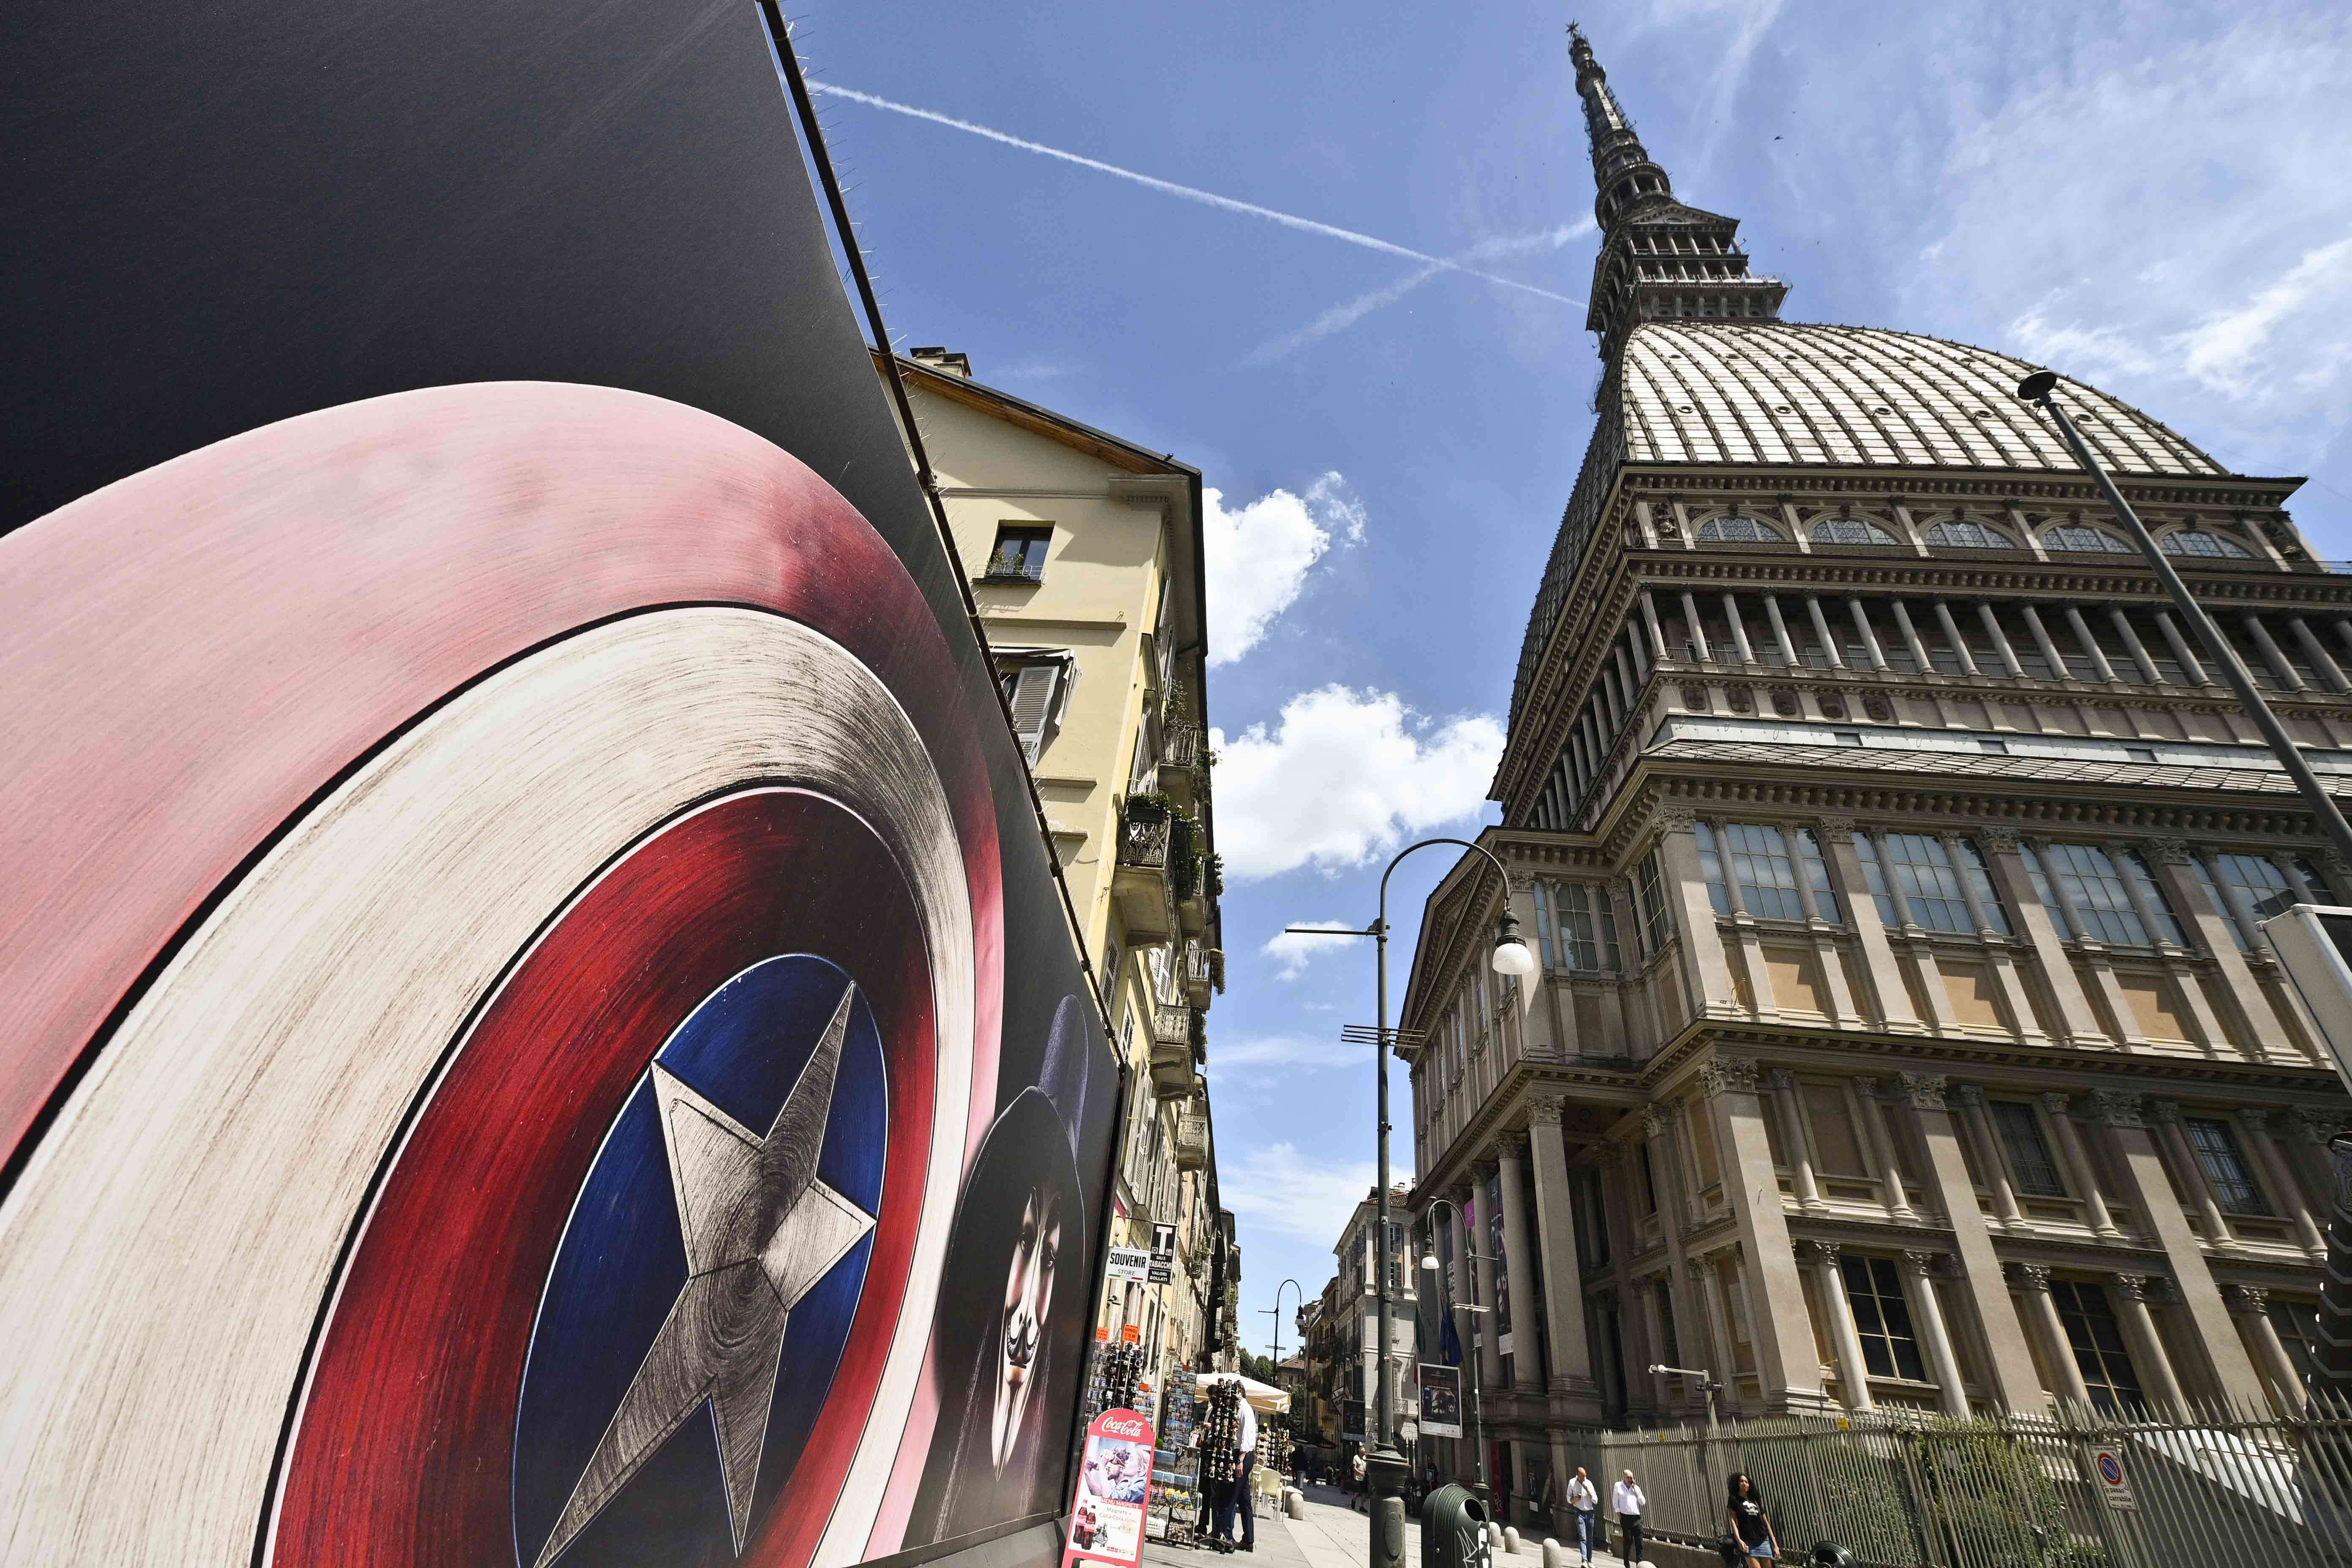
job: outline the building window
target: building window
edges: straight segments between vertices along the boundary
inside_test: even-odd
[[[1866,1368],[1871,1375],[1926,1381],[1924,1366],[1897,1270],[1891,1259],[1848,1255],[1839,1260],[1848,1300],[1861,1341]]]
[[[2163,552],[2173,555],[2213,558],[2251,559],[2250,552],[2226,537],[2199,530],[2182,530],[2163,536],[2158,542]]]
[[[1899,541],[1886,530],[1866,520],[1849,518],[1838,518],[1821,521],[1813,526],[1811,536],[1813,542],[1842,545],[1898,546]]]
[[[1702,542],[1784,542],[1782,534],[1771,525],[1756,519],[1738,517],[1713,519],[1703,523],[1697,531],[1697,540]]]
[[[2078,1368],[2095,1408],[2111,1414],[2140,1405],[2143,1397],[2118,1325],[2102,1287],[2088,1283],[2053,1279],[2050,1289]]]
[[[2024,1195],[2060,1198],[2066,1195],[2057,1165],[2043,1136],[2034,1107],[2027,1103],[1993,1101],[1987,1103],[1990,1118],[2007,1159],[2016,1191]]]
[[[2261,921],[2273,916],[2304,900],[2284,869],[2269,859],[2257,856],[2218,854],[2210,857],[2210,872],[2203,857],[2191,857],[2190,868],[2218,911],[2228,919],[2234,942],[2242,951],[2254,951],[2254,932],[2240,922],[2241,907],[2248,921]],[[2293,866],[2313,900],[2326,905],[2338,900],[2311,861],[2298,858]]]
[[[1028,525],[1003,524],[998,529],[994,547],[988,561],[984,575],[988,580],[1041,582],[1053,531],[1051,525]]]
[[[1924,537],[1927,545],[1958,548],[2010,550],[2016,548],[2014,542],[2003,534],[1981,523],[1965,519],[1931,524],[1925,531]]]
[[[2042,534],[2043,542],[2049,550],[2059,552],[2130,553],[2132,547],[2095,528],[2076,525],[2052,527]]]
[[[1559,952],[1570,969],[1586,973],[1612,972],[1621,968],[1621,958],[1613,918],[1604,891],[1583,884],[1556,884],[1553,889],[1553,917]],[[1547,959],[1551,954],[1547,942]]]
[[[1711,905],[1719,916],[1732,912],[1731,889],[1736,880],[1742,908],[1759,919],[1798,921],[1806,918],[1797,879],[1801,864],[1806,885],[1815,894],[1816,907],[1827,917],[1833,917],[1837,908],[1817,836],[1810,829],[1796,830],[1797,847],[1793,858],[1787,836],[1780,827],[1767,825],[1725,824],[1719,829],[1703,821],[1695,825],[1702,872],[1708,886]]]
[[[2226,1121],[2214,1119],[2183,1118],[2182,1128],[2221,1209],[2226,1213],[2268,1217],[2273,1213]]]
[[[1068,655],[1040,654],[998,658],[998,679],[1027,762],[1034,766],[1057,730],[1075,676],[1075,667]]]
[[[1657,852],[1654,847],[1645,855],[1639,867],[1636,889],[1645,956],[1654,957],[1664,951],[1671,932],[1671,917],[1666,901]]]
[[[2028,846],[2021,851],[2035,891],[2064,934],[2120,945],[2149,945],[2159,940],[2184,946],[2179,928],[2150,868],[2137,853],[2125,850],[2118,860],[2098,846],[2052,843],[2046,847],[2047,872],[2042,856]],[[2153,939],[2138,915],[2124,879],[2128,874],[2140,888],[2161,928]],[[2055,876],[2063,902],[2053,894],[2050,877]]]

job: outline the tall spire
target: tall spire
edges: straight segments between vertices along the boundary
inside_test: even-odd
[[[1577,72],[1577,89],[1583,102],[1596,187],[1595,216],[1604,232],[1612,227],[1621,216],[1650,198],[1673,200],[1670,180],[1664,169],[1653,161],[1607,82],[1606,75],[1576,23],[1569,24],[1571,58]]]
[[[1738,220],[1687,206],[1675,198],[1667,173],[1653,160],[1607,82],[1606,75],[1579,28],[1571,22],[1569,31],[1579,94],[1583,102],[1596,187],[1595,216],[1603,235],[1591,294],[1587,328],[1598,334],[1602,359],[1612,362],[1634,327],[1645,319],[1692,318],[1756,321],[1776,320],[1787,287],[1778,279],[1751,274],[1737,239]]]

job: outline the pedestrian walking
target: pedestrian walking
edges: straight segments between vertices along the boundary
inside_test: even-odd
[[[1573,1517],[1582,1563],[1589,1564],[1591,1559],[1599,1500],[1597,1489],[1583,1467],[1578,1467],[1568,1486],[1565,1499]]]
[[[1363,1511],[1364,1502],[1367,1465],[1363,1452],[1359,1448],[1351,1456],[1349,1463],[1350,1505],[1352,1510]]]
[[[1236,1478],[1241,1531],[1240,1550],[1250,1553],[1255,1552],[1255,1506],[1253,1472],[1255,1464],[1258,1436],[1255,1414],[1245,1394],[1239,1401],[1239,1456]]]
[[[1751,1479],[1744,1472],[1735,1473],[1727,1482],[1727,1534],[1721,1544],[1727,1563],[1736,1565],[1744,1562],[1779,1561],[1780,1554],[1776,1532]]]
[[[1624,1469],[1612,1489],[1612,1508],[1618,1517],[1621,1529],[1621,1552],[1624,1563],[1631,1568],[1640,1563],[1643,1541],[1642,1521],[1646,1510],[1646,1494],[1636,1480],[1633,1470]]]

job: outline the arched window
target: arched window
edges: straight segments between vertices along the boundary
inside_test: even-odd
[[[2014,549],[2015,543],[2004,534],[1981,523],[1966,519],[1932,524],[1925,531],[1925,542],[1931,546],[1981,549]]]
[[[2225,536],[2194,529],[2185,529],[2164,535],[2158,542],[2163,552],[2169,555],[2217,558],[2251,559],[2251,552]]]
[[[1769,524],[1755,519],[1737,517],[1727,517],[1708,521],[1700,526],[1696,538],[1703,542],[1780,542],[1784,536]]]
[[[2062,525],[2047,529],[2042,536],[2045,546],[2050,550],[2063,552],[2129,553],[2131,547],[2099,530],[2081,525]]]
[[[1811,537],[1813,542],[1843,545],[1865,545],[1895,546],[1900,542],[1891,532],[1866,520],[1852,518],[1825,519],[1813,525]]]

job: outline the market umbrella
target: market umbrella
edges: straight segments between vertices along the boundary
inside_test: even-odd
[[[1202,1388],[1226,1383],[1237,1383],[1249,1404],[1262,1415],[1281,1415],[1289,1412],[1292,1398],[1288,1392],[1237,1373],[1203,1373],[1196,1375],[1195,1383]]]

